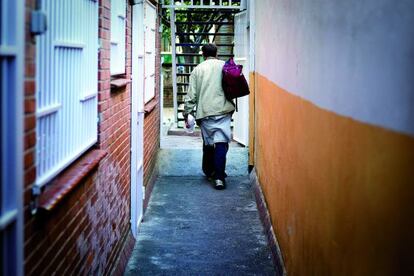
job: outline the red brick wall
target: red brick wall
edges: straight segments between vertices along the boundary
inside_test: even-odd
[[[24,92],[24,148],[24,218],[25,223],[24,232],[25,239],[24,244],[24,253],[25,265],[27,268],[27,263],[33,259],[32,255],[36,254],[36,247],[42,245],[37,241],[36,236],[33,230],[35,221],[31,214],[30,204],[32,200],[32,186],[36,179],[36,168],[35,164],[36,156],[36,124],[35,105],[36,101],[35,97],[36,85],[35,81],[36,73],[36,58],[35,37],[31,36],[29,23],[30,21],[30,12],[35,6],[35,0],[26,0],[25,11],[25,69]],[[29,271],[26,267],[26,273]],[[34,109],[32,106],[34,103]]]
[[[112,271],[116,260],[122,248],[122,241],[129,232],[130,226],[129,222],[130,216],[130,129],[131,111],[130,106],[131,84],[127,85],[125,88],[117,90],[111,90],[108,84],[110,80],[110,37],[108,35],[110,24],[110,0],[100,0],[101,7],[100,10],[101,17],[100,22],[100,36],[102,48],[99,55],[99,111],[101,122],[99,129],[99,146],[108,152],[108,158],[104,159],[100,165],[99,174],[102,192],[101,197],[105,205],[106,212],[101,221],[95,224],[95,229],[102,228],[102,233],[96,233],[97,240],[107,240],[106,251],[107,255],[99,261],[108,264],[107,271]],[[126,70],[125,79],[131,79],[131,7],[127,4],[126,45],[127,49],[126,58]],[[101,254],[98,248],[96,252],[97,256]]]
[[[110,84],[110,0],[99,0],[99,36],[102,47],[99,52],[98,93],[98,108],[100,120],[98,135],[99,142],[96,146],[108,153],[97,169],[88,176],[50,212],[42,212],[32,215],[30,211],[30,204],[33,200],[31,189],[35,180],[35,146],[36,140],[35,121],[35,39],[31,37],[27,27],[26,49],[25,100],[25,185],[24,201],[25,219],[24,247],[25,253],[25,274],[32,275],[51,274],[55,272],[59,275],[70,273],[99,275],[108,273],[113,270],[125,240],[130,232],[129,218],[130,214],[130,85],[116,91],[111,91]],[[126,79],[130,79],[131,65],[131,7],[127,4],[127,32]],[[27,0],[26,23],[30,24],[28,15],[33,8],[35,0]]]
[[[159,97],[160,93],[159,89],[160,85],[160,54],[160,36],[158,30],[156,33],[156,54],[155,75],[156,73],[155,82],[155,97],[146,104],[145,109],[148,110],[148,107],[152,105],[156,105],[150,112],[146,112],[144,120],[144,184],[147,188],[147,196],[151,190],[151,187],[153,183],[156,172],[154,171],[156,162],[156,157],[159,149],[160,141],[160,102]],[[156,29],[157,31],[159,28],[159,21],[157,18]],[[148,196],[145,197],[148,199]]]
[[[35,6],[35,0],[26,0],[25,9],[25,59],[24,108],[25,116],[24,123],[24,207],[24,219],[25,223],[24,230],[24,249],[25,269],[27,274],[28,270],[28,263],[32,269],[35,265],[32,265],[35,254],[40,254],[39,248],[43,245],[40,241],[40,234],[36,234],[33,229],[36,221],[31,214],[30,204],[32,200],[32,186],[36,179],[36,168],[35,164],[36,152],[36,121],[35,110],[36,104],[35,93],[36,89],[35,78],[35,71],[36,67],[35,60],[36,58],[35,37],[31,36],[29,31],[30,27],[30,12]]]
[[[26,32],[25,37],[25,69],[24,92],[25,101],[24,106],[24,110],[25,114],[24,119],[24,192],[25,220],[30,217],[29,202],[30,204],[32,191],[31,188],[36,178],[35,157],[36,131],[36,123],[35,108],[36,104],[35,99],[35,50],[34,37],[31,36],[28,30],[30,29],[29,23],[30,15],[30,11],[34,8],[35,0],[26,0],[25,17],[25,28]]]

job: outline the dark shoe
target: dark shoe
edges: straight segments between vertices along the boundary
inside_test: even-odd
[[[213,182],[215,178],[214,177],[214,172],[210,174],[206,174],[205,172],[205,176],[208,182]]]
[[[217,179],[214,182],[214,188],[218,190],[222,190],[225,189],[225,184],[223,180]]]

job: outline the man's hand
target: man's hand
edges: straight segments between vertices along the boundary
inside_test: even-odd
[[[189,128],[188,119],[188,114],[183,114],[185,125],[186,128]]]

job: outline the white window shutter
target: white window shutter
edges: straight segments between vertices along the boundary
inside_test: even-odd
[[[79,0],[65,1],[65,4],[61,4],[54,0],[42,0],[41,9],[46,13],[48,21],[48,30],[37,38],[37,97],[37,179],[36,184],[40,186],[44,185],[81,155],[97,141],[97,80],[98,58],[98,2],[88,0]]]
[[[125,73],[125,55],[126,49],[125,45],[126,33],[126,0],[112,0],[111,3],[111,54],[110,64],[111,75],[117,75]]]
[[[157,17],[156,8],[151,4],[147,2],[145,4],[145,16],[144,20],[145,24],[145,30],[144,45],[145,57],[144,80],[144,86],[145,92],[144,97],[145,103],[149,102],[155,95],[155,64],[156,42],[156,15]]]

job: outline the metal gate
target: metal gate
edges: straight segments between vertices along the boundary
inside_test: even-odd
[[[202,56],[200,52],[201,46],[206,43],[213,42],[218,46],[218,58],[225,60],[233,56],[234,38],[234,15],[245,8],[245,3],[241,0],[191,0],[171,1],[163,0],[163,9],[169,9],[171,34],[172,56],[173,92],[174,114],[174,119],[177,126],[182,128],[184,124],[184,119],[182,115],[184,104],[184,97],[188,91],[190,73],[198,64],[202,62]],[[177,20],[178,16],[184,15],[188,18],[192,18],[199,14],[206,15],[207,20],[185,22]],[[188,25],[196,26],[201,30],[206,29],[211,26],[209,31],[204,31],[195,32],[189,31]],[[181,40],[188,40],[192,42],[184,42]],[[211,20],[211,18],[216,18],[216,20]]]

